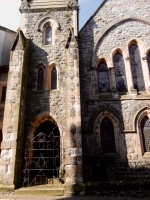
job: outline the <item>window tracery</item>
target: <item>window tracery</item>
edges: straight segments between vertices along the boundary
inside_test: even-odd
[[[113,58],[115,72],[116,82],[116,87],[119,93],[120,92],[127,92],[127,84],[126,80],[125,67],[123,58],[122,54],[118,52],[118,53],[115,54]]]
[[[97,69],[98,71],[98,79],[99,91],[102,92],[108,92],[110,91],[110,87],[109,74],[108,68],[106,63],[103,61],[104,62],[100,62]]]
[[[132,74],[134,86],[135,89],[137,89],[137,91],[145,91],[145,86],[143,74],[141,62],[140,52],[138,46],[135,44],[131,44],[129,48],[130,61],[131,65]]]
[[[142,119],[141,123],[142,137],[143,144],[144,152],[150,152],[150,119],[146,116]]]

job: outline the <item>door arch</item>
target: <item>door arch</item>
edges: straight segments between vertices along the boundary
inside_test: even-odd
[[[31,137],[27,137],[27,144],[25,150],[25,160],[26,162],[24,172],[25,173],[23,185],[26,186],[39,185],[46,184],[48,183],[48,179],[54,178],[58,178],[59,176],[60,162],[60,133],[58,128],[57,125],[50,121],[45,121],[37,127],[34,133]]]

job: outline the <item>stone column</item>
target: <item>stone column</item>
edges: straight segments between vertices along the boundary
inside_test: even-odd
[[[68,47],[66,50],[66,57],[67,61],[66,72],[66,89],[65,94],[66,96],[65,100],[66,108],[66,130],[65,141],[64,145],[66,154],[65,159],[66,181],[65,185],[73,185],[79,183],[83,181],[82,174],[82,149],[81,128],[81,119],[80,98],[80,92],[79,73],[78,52],[78,50],[75,37],[72,35],[70,39],[71,40],[68,45]]]
[[[116,84],[115,73],[114,67],[111,67],[109,68],[110,72],[111,84],[111,89],[112,95],[115,99],[116,98],[118,97],[118,93],[116,88]]]
[[[147,56],[144,56],[142,59],[142,64],[143,74],[144,78],[145,86],[147,93],[149,93],[150,95],[150,83],[149,85],[150,80],[150,76],[148,67]]]
[[[126,60],[125,65],[125,69],[127,80],[128,90],[131,95],[137,95],[137,91],[138,90],[134,89],[134,85],[133,80],[131,68],[130,57],[126,57],[125,60]]]

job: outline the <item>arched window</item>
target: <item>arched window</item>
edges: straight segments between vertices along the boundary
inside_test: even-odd
[[[98,69],[98,79],[99,91],[102,92],[108,92],[110,91],[110,87],[109,74],[108,68],[106,63],[104,62],[100,62],[102,63],[99,63],[98,67],[97,71]]]
[[[142,138],[143,144],[144,152],[150,152],[150,119],[146,116],[142,119],[141,124]]]
[[[106,117],[102,120],[100,127],[101,143],[101,152],[104,153],[116,153],[115,143],[114,132],[114,128],[112,123],[110,119]]]
[[[125,69],[124,62],[122,54],[118,53],[116,53],[113,58],[115,72],[116,82],[116,87],[119,93],[120,92],[127,92],[127,84],[126,80]]]
[[[150,51],[147,55],[148,66],[149,70],[149,75],[150,73]]]
[[[51,89],[57,89],[57,71],[55,67],[54,67],[51,72]]]
[[[137,89],[137,91],[145,91],[145,85],[143,75],[142,67],[141,63],[140,52],[138,46],[135,44],[131,44],[129,48],[130,60],[131,64],[132,74],[134,86],[135,89]]]
[[[45,41],[46,46],[47,45],[51,45],[52,43],[52,29],[49,25],[46,29],[45,34],[46,34]]]
[[[37,89],[39,90],[43,90],[44,86],[43,88],[44,84],[44,72],[42,68],[40,68],[38,72],[38,80]]]

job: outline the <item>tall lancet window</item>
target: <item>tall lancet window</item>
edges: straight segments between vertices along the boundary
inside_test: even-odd
[[[39,90],[43,90],[44,88],[44,71],[41,67],[38,72],[38,78],[37,89]]]
[[[46,41],[46,45],[51,45],[52,43],[52,29],[49,25],[46,29],[46,38],[45,36]]]
[[[54,67],[51,72],[51,89],[57,89],[57,71],[55,67]]]
[[[141,124],[142,136],[143,144],[144,152],[150,152],[150,119],[146,116],[142,119]]]
[[[102,62],[100,62],[97,69],[98,71],[98,79],[99,91],[102,92],[109,92],[110,90],[110,84],[109,77],[109,73],[107,65],[103,60]]]
[[[148,66],[149,70],[149,75],[150,73],[150,51],[147,55]]]
[[[113,125],[110,119],[106,117],[102,120],[100,127],[101,143],[101,152],[104,153],[115,153],[116,151],[115,144],[114,129]]]
[[[127,84],[126,80],[125,67],[123,58],[122,54],[118,52],[118,53],[115,54],[113,58],[115,72],[116,82],[116,87],[119,93],[120,92],[127,92]]]
[[[145,91],[145,86],[143,74],[141,62],[140,52],[138,46],[135,44],[131,44],[129,48],[130,60],[131,64],[132,74],[134,86],[135,89],[137,89],[137,91]]]

